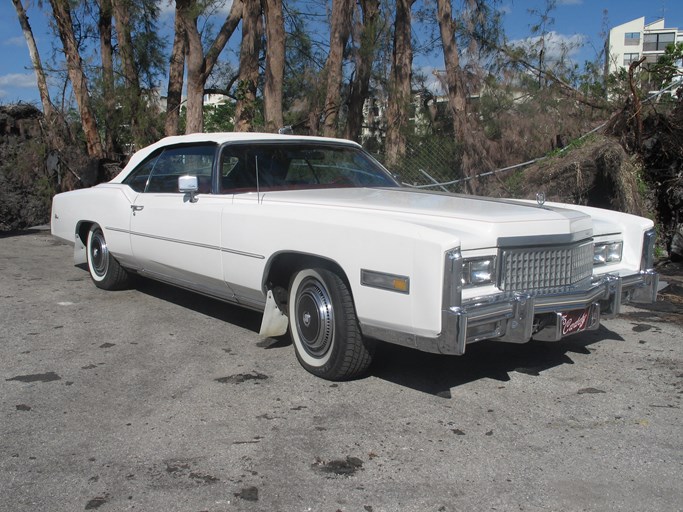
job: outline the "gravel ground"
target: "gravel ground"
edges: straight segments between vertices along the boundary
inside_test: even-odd
[[[681,303],[674,299],[644,309],[632,309],[594,331],[557,343],[514,345],[482,343],[471,346],[464,357],[438,356],[382,345],[370,376],[353,382],[330,383],[311,376],[298,365],[289,340],[258,339],[259,315],[156,283],[141,280],[134,290],[107,293],[92,286],[87,272],[72,265],[72,249],[40,230],[0,237],[0,511],[325,511],[670,511],[683,510],[683,457],[681,400],[683,384]]]

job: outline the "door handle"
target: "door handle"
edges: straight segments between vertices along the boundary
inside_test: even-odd
[[[136,212],[143,210],[144,206],[140,205],[131,205],[131,209],[134,216]]]

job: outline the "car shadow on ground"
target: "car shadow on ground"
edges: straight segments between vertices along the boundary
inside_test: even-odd
[[[451,398],[451,389],[484,378],[488,378],[503,382],[509,381],[511,372],[523,373],[527,375],[538,376],[544,371],[565,364],[574,364],[571,354],[591,354],[589,347],[596,343],[610,340],[623,341],[622,337],[602,325],[598,330],[581,333],[557,342],[540,342],[534,341],[524,344],[515,344],[485,341],[469,345],[464,356],[448,356],[426,353],[399,346],[381,344],[378,349],[370,375],[408,388],[444,398]]]
[[[137,277],[134,284],[136,290],[150,296],[167,301],[182,307],[240,327],[258,333],[260,329],[262,313],[247,309],[228,303],[160,282],[148,279]]]
[[[449,356],[420,352],[416,350],[384,343],[378,343],[376,355],[368,376],[376,378],[418,391],[445,398],[451,398],[451,389],[480,379],[487,378],[505,382],[510,380],[510,373],[516,372],[537,376],[546,370],[565,364],[574,364],[571,353],[590,354],[589,346],[599,342],[611,340],[624,341],[621,337],[603,325],[598,330],[581,333],[558,342],[531,342],[524,344],[515,344],[496,342],[481,342],[468,346],[464,356]],[[138,278],[135,283],[135,289],[142,293],[257,333],[261,323],[261,313],[243,308],[153,280]],[[257,343],[261,349],[274,349],[289,347],[291,343],[289,335],[276,338],[268,338]]]

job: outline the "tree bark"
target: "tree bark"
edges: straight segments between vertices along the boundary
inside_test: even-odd
[[[186,133],[203,132],[203,106],[204,86],[220,54],[239,23],[243,9],[243,0],[234,0],[230,12],[205,57],[199,32],[197,26],[197,21],[200,11],[196,0],[176,0],[177,13],[181,16],[187,39],[188,48],[187,57],[187,91],[186,114]]]
[[[341,104],[341,90],[343,55],[345,47],[350,35],[353,10],[354,5],[353,0],[333,0],[330,35],[330,48],[326,64],[327,83],[326,88],[326,96],[323,114],[323,135],[331,137],[336,136],[338,115]]]
[[[370,80],[377,44],[379,5],[379,0],[360,0],[363,17],[363,22],[360,31],[360,44],[355,60],[355,75],[351,87],[348,104],[348,117],[346,125],[345,138],[360,142],[363,119],[363,106],[368,97]]]
[[[22,4],[21,0],[12,0],[17,13],[24,37],[27,43],[32,64],[35,73],[44,114],[47,120],[51,120],[54,116],[54,108],[51,102],[48,88],[44,71],[32,30],[28,21],[28,17]]]
[[[109,158],[113,158],[117,150],[115,142],[113,120],[112,115],[116,107],[116,102],[114,88],[113,50],[112,41],[112,9],[111,0],[99,0],[99,11],[98,26],[100,41],[100,48],[102,68],[102,84],[103,100],[105,108],[109,115],[104,116],[104,152]]]
[[[413,55],[411,41],[411,8],[415,0],[396,0],[396,10],[394,32],[394,39],[387,111],[387,128],[385,145],[386,149],[386,163],[389,168],[396,167],[405,154],[406,144],[406,133],[408,122],[408,111],[411,101],[411,81],[412,59]]]
[[[102,146],[99,136],[96,120],[91,107],[86,76],[83,71],[82,62],[74,34],[70,8],[67,0],[50,0],[60,39],[62,43],[67,62],[68,73],[78,106],[88,154],[93,158],[101,159],[104,155]]]
[[[437,0],[437,13],[443,50],[444,60],[446,71],[446,82],[449,104],[452,114],[455,138],[462,139],[466,116],[466,96],[459,55],[455,37],[455,28],[452,16],[451,0]]]
[[[237,100],[235,116],[235,132],[247,132],[253,130],[257,84],[259,73],[258,61],[259,53],[259,21],[261,14],[260,4],[259,0],[245,0],[242,27],[242,38],[240,54],[239,80],[237,90]]]
[[[182,94],[185,65],[185,55],[187,47],[187,38],[182,17],[179,11],[180,7],[176,2],[175,23],[175,31],[169,69],[169,78],[167,92],[167,100],[165,126],[165,135],[170,136],[177,135],[179,131],[179,117],[182,100]]]
[[[129,121],[131,128],[131,133],[136,147],[143,144],[145,140],[145,134],[140,133],[138,118],[142,111],[141,104],[142,100],[138,70],[136,65],[131,32],[130,0],[111,0],[115,22],[115,27],[117,35],[118,51],[121,61],[126,90],[127,102],[129,109]]]
[[[265,131],[270,132],[275,132],[284,125],[283,112],[283,90],[285,55],[285,33],[282,0],[261,0],[261,4],[265,17],[266,49],[266,61],[264,87],[264,109]]]

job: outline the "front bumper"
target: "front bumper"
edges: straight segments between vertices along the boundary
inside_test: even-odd
[[[653,269],[628,276],[606,275],[593,282],[588,289],[544,296],[535,296],[524,294],[515,294],[511,296],[498,295],[468,302],[458,307],[445,308],[442,312],[442,331],[436,338],[416,337],[415,347],[422,351],[458,355],[463,355],[467,344],[486,339],[523,344],[531,339],[547,341],[557,341],[563,337],[562,324],[562,312],[585,310],[589,316],[585,330],[598,329],[601,317],[610,318],[618,314],[623,303],[632,302],[650,303],[656,300],[658,284],[658,275]]]

